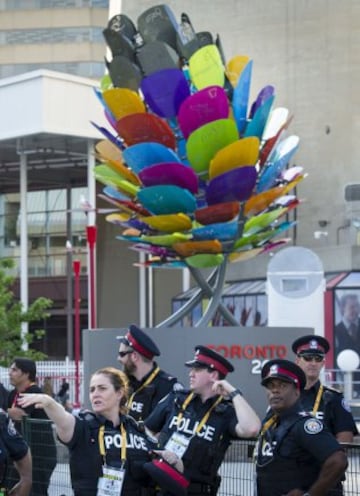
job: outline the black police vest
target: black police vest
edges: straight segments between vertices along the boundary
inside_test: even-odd
[[[184,469],[185,475],[193,481],[200,482],[207,484],[214,484],[217,477],[217,472],[222,462],[230,442],[227,436],[218,436],[218,439],[213,442],[206,442],[200,437],[195,435],[192,439],[185,453],[182,458],[184,465]],[[182,406],[190,391],[182,391],[177,393],[173,408],[171,413],[171,417],[177,416],[182,409]],[[215,407],[210,418],[213,418],[214,414],[221,416],[226,412],[228,408],[232,408],[231,403],[223,401]],[[160,433],[159,440],[160,444],[164,445],[171,435],[168,431]],[[215,423],[215,432],[217,427]]]
[[[292,458],[292,454],[285,441],[287,436],[296,423],[304,419],[297,414],[294,414],[283,420],[276,430],[273,438],[276,442],[276,446],[273,447],[272,459],[268,460],[262,467],[258,461],[257,468],[257,480],[258,496],[278,496],[281,494],[286,494],[290,488],[298,488],[307,490],[316,479],[318,474],[318,467],[307,464],[301,464],[297,459]]]
[[[84,451],[83,456],[79,456],[79,454],[70,449],[70,470],[73,489],[76,496],[96,496],[96,490],[98,479],[102,474],[102,459],[99,450],[98,436],[101,423],[94,413],[87,411],[79,413],[79,417],[86,422],[86,434],[84,438],[87,442],[82,444]],[[146,460],[142,459],[138,464],[135,460],[127,461],[126,468],[127,476],[124,482],[124,489],[129,496],[138,496],[146,494],[142,486],[148,486],[150,482],[148,475],[142,470],[142,466]],[[129,417],[124,420],[127,433],[138,432],[135,421]]]
[[[151,383],[140,391],[139,392],[135,392],[131,407],[128,414],[137,420],[143,420],[147,418],[154,407],[153,403],[156,392],[156,384]]]

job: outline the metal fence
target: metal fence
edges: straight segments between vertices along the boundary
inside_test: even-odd
[[[224,461],[220,469],[222,480],[218,494],[220,496],[253,496],[254,490],[255,467],[252,459],[255,440],[239,440],[233,442],[228,451]],[[56,466],[51,477],[48,493],[49,496],[73,496],[71,485],[67,448],[62,445],[57,440]],[[344,484],[344,496],[360,496],[360,444],[343,444],[347,451],[349,463]],[[34,428],[41,430],[43,421],[26,419],[27,426],[24,426],[24,437],[27,438],[29,432],[34,432]],[[35,423],[32,429],[29,429],[29,423]],[[31,445],[33,440],[27,439]]]
[[[227,452],[225,459],[220,469],[222,480],[218,495],[221,496],[254,496],[255,466],[252,459],[256,440],[240,440],[234,442]],[[344,482],[344,496],[360,496],[360,444],[341,444],[346,449],[349,463],[346,473],[346,479]]]
[[[69,400],[73,405],[75,401],[77,383],[76,378],[76,362],[68,359],[61,361],[40,361],[36,362],[37,370],[37,381],[40,387],[43,385],[45,377],[50,377],[52,385],[55,394],[59,391],[63,377],[65,378],[69,384]],[[0,367],[0,382],[2,382],[7,389],[13,389],[9,382],[9,374],[8,369],[4,367]],[[79,361],[79,384],[80,388],[79,393],[79,399],[83,398],[83,362]]]

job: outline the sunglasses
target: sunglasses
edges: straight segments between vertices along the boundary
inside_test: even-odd
[[[120,351],[119,350],[118,355],[122,358],[129,354],[133,353],[133,350],[128,350],[124,351]]]
[[[308,362],[314,361],[318,363],[322,362],[324,359],[325,358],[319,355],[304,355],[300,357],[305,361]]]

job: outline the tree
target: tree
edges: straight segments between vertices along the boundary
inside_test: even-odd
[[[39,339],[44,335],[45,331],[40,329],[35,330],[33,333],[28,333],[24,338],[21,334],[21,327],[23,322],[31,323],[41,321],[50,315],[45,311],[52,306],[52,300],[44,297],[38,298],[30,304],[27,311],[23,311],[22,303],[14,296],[13,287],[16,279],[12,272],[15,266],[14,260],[8,258],[4,258],[0,260],[0,365],[5,366],[9,366],[15,356],[24,356],[36,360],[40,360],[46,357],[44,353],[31,349],[31,344],[35,339]],[[25,343],[29,346],[27,350],[23,349]]]

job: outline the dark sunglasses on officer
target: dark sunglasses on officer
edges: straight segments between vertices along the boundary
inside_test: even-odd
[[[322,362],[324,360],[324,356],[319,354],[311,354],[307,355],[306,354],[302,355],[298,355],[298,357],[302,358],[304,361],[309,362],[314,361],[318,363]]]
[[[118,355],[122,358],[129,354],[133,353],[134,352],[133,348],[129,348],[129,349],[121,351],[119,349]],[[130,347],[131,345],[129,341],[124,337],[122,339],[123,344],[124,344]]]
[[[133,350],[128,350],[124,351],[120,351],[119,350],[118,355],[122,358],[129,354],[133,353]]]

